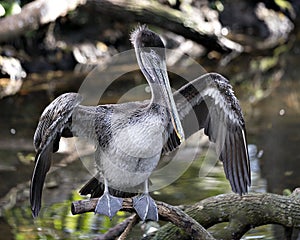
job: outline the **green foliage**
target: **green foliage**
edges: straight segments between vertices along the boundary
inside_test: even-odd
[[[274,1],[281,9],[286,10],[293,10],[293,8],[290,2],[286,0],[274,0]]]
[[[290,196],[292,193],[293,192],[289,189],[284,189],[283,191],[283,195],[286,196]]]
[[[11,0],[3,0],[5,1],[0,1],[0,17],[7,16],[20,13],[21,12],[21,8],[20,3],[19,1]]]
[[[214,1],[212,5],[212,8],[215,9],[220,12],[224,11],[224,3],[223,5],[222,1],[216,0],[218,1]]]
[[[266,72],[278,66],[280,58],[280,54],[281,55],[289,50],[290,48],[288,44],[284,44],[286,45],[280,45],[276,48],[273,51],[273,55],[269,56],[259,57],[258,58],[251,61],[250,64],[250,68],[253,72],[254,71]]]

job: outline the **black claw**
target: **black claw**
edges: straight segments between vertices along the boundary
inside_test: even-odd
[[[108,193],[104,193],[99,199],[97,203],[97,205],[95,209],[95,213],[105,215],[109,217],[111,219],[122,207],[123,200],[122,198],[118,198],[113,196]]]
[[[133,206],[140,218],[144,221],[149,220],[158,221],[158,213],[157,206],[155,202],[151,197],[149,194],[142,194],[142,195],[134,197],[133,200]]]

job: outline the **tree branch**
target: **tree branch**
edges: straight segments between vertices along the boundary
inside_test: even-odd
[[[29,31],[36,30],[41,25],[55,21],[58,17],[66,15],[70,11],[75,9],[79,5],[84,4],[87,0],[63,0],[65,1],[57,0],[53,0],[49,1],[45,0],[37,0],[27,4],[23,7],[21,13],[15,15],[11,15],[4,18],[0,20],[0,42],[6,41],[12,39],[21,35]]]
[[[211,17],[214,11],[208,8],[197,9],[189,6],[188,8],[180,10],[173,9],[156,1],[140,0],[139,1],[133,0],[87,0],[86,7],[92,7],[93,11],[110,16],[113,15],[115,19],[124,20],[125,18],[127,22],[139,22],[154,25],[173,32],[192,40],[208,48],[221,52],[242,52],[243,48],[240,44],[236,43],[221,35],[220,30],[220,23],[217,17]]]
[[[217,232],[213,232],[213,236],[217,239],[239,239],[251,228],[269,224],[277,224],[288,227],[300,228],[300,189],[298,188],[289,196],[284,196],[268,193],[253,193],[245,195],[241,197],[235,194],[225,194],[205,199],[191,206],[186,208],[185,212],[206,228],[208,228],[218,223],[225,222],[229,222],[227,227]],[[171,223],[164,226],[157,232],[156,239],[166,239],[164,236],[168,235],[169,239],[177,239],[184,236],[178,236],[178,233],[174,234],[174,227]]]
[[[200,224],[190,217],[180,209],[178,207],[174,207],[165,203],[156,201],[160,218],[163,220],[169,221],[180,228],[181,228],[190,236],[194,239],[203,239],[212,240],[214,239]],[[71,210],[72,214],[79,214],[94,211],[97,204],[98,198],[92,198],[94,199],[77,201],[72,203]],[[123,202],[123,206],[122,210],[125,211],[130,212],[134,211],[132,204],[132,199],[126,198]]]
[[[300,228],[300,189],[298,188],[289,196],[284,196],[268,193],[253,193],[242,196],[234,194],[225,194],[205,199],[185,209],[185,213],[177,207],[171,206],[162,202],[157,202],[158,209],[161,220],[166,220],[171,222],[175,225],[169,224],[162,227],[156,234],[155,239],[180,239],[189,236],[199,236],[195,232],[199,231],[203,232],[202,226],[208,228],[220,222],[229,222],[228,227],[213,234],[216,239],[239,239],[251,228],[268,224],[279,224],[286,227],[293,228]],[[78,214],[94,210],[98,199],[92,199],[72,202],[72,214]],[[125,199],[123,205],[123,211],[133,212],[132,199]],[[184,229],[185,233],[178,231],[178,227]],[[206,239],[214,239],[209,234]]]
[[[200,10],[195,8],[190,7],[182,10],[173,9],[156,1],[139,0],[141,1],[131,0],[54,0],[50,1],[44,0],[36,0],[28,4],[23,7],[21,13],[0,19],[0,42],[6,41],[21,35],[29,31],[35,30],[42,25],[56,20],[58,17],[66,15],[69,11],[74,10],[78,5],[83,5],[100,15],[114,16],[114,19],[125,20],[128,22],[140,22],[158,26],[183,36],[196,42],[208,48],[221,52],[243,52],[243,47],[239,44],[234,42],[223,36],[220,32],[220,24],[216,15],[211,12],[215,12],[207,7]]]
[[[121,240],[123,236],[121,235],[125,234],[125,235],[127,234],[127,230],[136,224],[138,220],[138,218],[136,214],[134,214],[132,215],[124,220],[124,221],[113,227],[109,229],[106,233],[96,237],[94,240],[99,240],[114,239],[118,238],[119,236],[121,237],[117,240]]]

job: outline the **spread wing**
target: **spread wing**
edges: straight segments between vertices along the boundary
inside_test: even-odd
[[[174,93],[174,98],[182,123],[186,137],[187,138],[204,127],[204,133],[208,136],[210,140],[216,144],[216,151],[220,159],[223,163],[225,174],[231,185],[233,191],[242,194],[246,193],[251,183],[250,176],[250,166],[247,146],[245,125],[243,116],[238,101],[234,95],[232,88],[228,80],[219,74],[211,73],[202,76],[190,82]],[[180,142],[172,140],[172,133],[171,135],[168,150],[173,150]]]
[[[34,146],[37,153],[35,159],[35,167],[33,173],[30,190],[30,198],[32,213],[35,218],[38,214],[41,207],[42,190],[47,172],[49,171],[51,164],[51,155],[58,150],[60,138],[61,136],[68,137],[72,137],[71,126],[71,116],[74,110],[79,104],[81,101],[80,95],[75,93],[66,93],[57,98],[46,107],[40,118],[34,137]]]

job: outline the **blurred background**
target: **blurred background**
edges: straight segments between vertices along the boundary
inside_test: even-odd
[[[43,196],[43,206],[39,218],[33,220],[29,204],[29,184],[34,165],[35,153],[32,142],[34,132],[43,109],[57,96],[66,92],[77,92],[89,72],[96,66],[105,68],[115,54],[132,48],[129,38],[131,31],[139,24],[145,24],[161,35],[169,49],[178,50],[182,55],[168,57],[168,68],[179,66],[182,71],[190,64],[184,54],[196,60],[208,72],[217,72],[229,79],[241,104],[246,121],[253,182],[250,191],[282,194],[293,190],[300,185],[300,51],[299,16],[300,2],[296,0],[215,1],[195,0],[126,1],[100,0],[48,1],[44,0],[26,1],[2,0],[0,4],[0,172],[0,227],[1,239],[92,239],[124,219],[128,214],[120,212],[112,221],[105,217],[92,214],[72,216],[70,212],[71,201],[82,199],[77,190],[91,177],[79,159],[73,142],[62,140],[59,152],[53,155],[52,169],[47,178]],[[221,163],[217,164],[205,178],[199,178],[199,172],[207,144],[204,140],[202,154],[178,180],[169,186],[153,193],[154,198],[171,204],[191,204],[214,195],[230,192],[230,186],[224,175]],[[128,73],[117,79],[101,100],[102,104],[116,102],[132,88],[147,83],[139,72],[130,70],[133,63],[123,62],[116,71],[128,69]],[[243,239],[284,239],[283,230],[278,226],[269,225],[250,230]],[[148,98],[147,88],[128,97],[132,100]],[[131,235],[131,239],[140,239],[145,231],[139,225]],[[170,71],[171,85],[176,89],[183,83]],[[300,239],[299,232],[294,231],[292,239]],[[87,150],[84,157],[90,158],[92,153]],[[199,137],[192,140],[199,141]]]

